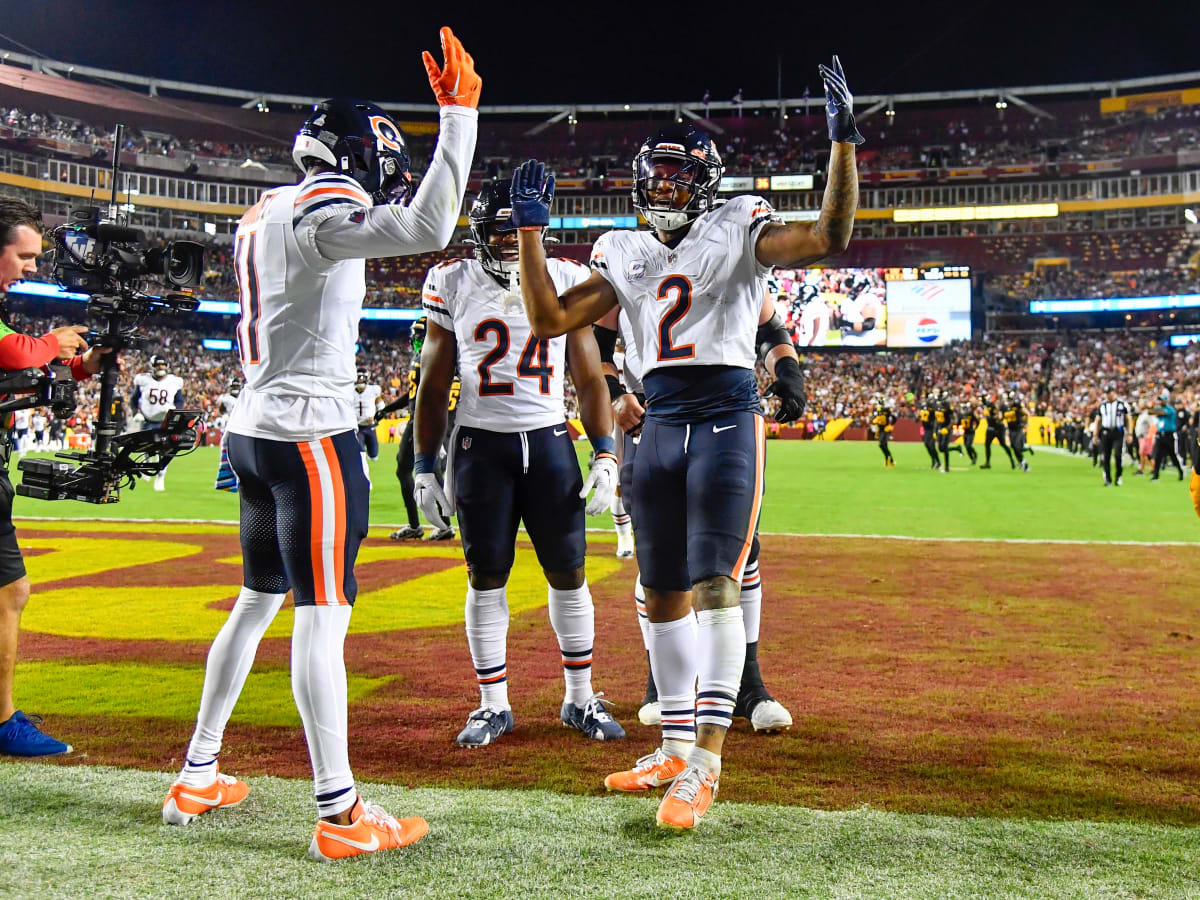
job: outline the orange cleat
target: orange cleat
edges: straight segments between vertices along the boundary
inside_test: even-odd
[[[247,797],[249,790],[248,785],[241,781],[218,772],[213,784],[202,789],[183,784],[177,781],[171,787],[162,809],[163,823],[173,825],[187,825],[197,816],[215,809],[232,807],[241,803]]]
[[[663,798],[656,815],[656,822],[661,827],[678,831],[690,830],[698,824],[710,807],[718,792],[718,777],[690,765],[675,780]]]
[[[654,752],[639,759],[631,770],[612,773],[605,778],[605,788],[611,791],[632,792],[640,792],[669,783],[688,767],[684,759],[673,756],[667,756],[661,748],[657,748]]]
[[[428,822],[422,817],[412,817],[397,820],[380,807],[363,801],[360,796],[351,813],[351,825],[340,825],[324,820],[318,821],[309,850],[310,858],[317,861],[332,861],[410,845],[425,835],[428,829]]]

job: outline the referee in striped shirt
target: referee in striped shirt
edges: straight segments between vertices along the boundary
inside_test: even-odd
[[[1094,427],[1098,430],[1096,434],[1103,460],[1104,486],[1112,486],[1111,465],[1115,450],[1116,485],[1122,485],[1122,455],[1125,435],[1132,431],[1128,406],[1124,401],[1118,398],[1116,384],[1110,383],[1106,386],[1107,400],[1099,405],[1095,414]]]

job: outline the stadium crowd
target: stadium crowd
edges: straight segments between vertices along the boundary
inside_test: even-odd
[[[965,109],[903,109],[895,116],[878,115],[879,139],[858,156],[860,172],[1079,162],[1165,154],[1200,147],[1200,105],[1099,116],[1093,104],[1074,105],[1049,118],[1021,110]],[[476,177],[492,177],[535,155],[563,177],[586,178],[602,188],[608,175],[626,176],[642,132],[654,128],[653,123],[603,121],[577,141],[574,126],[566,125],[535,136],[512,135],[502,126],[481,125]],[[820,104],[814,103],[781,122],[774,116],[720,119],[727,131],[720,145],[729,173],[821,172],[828,150]],[[184,156],[290,166],[291,147],[284,141],[198,139],[147,129],[143,132],[131,129],[125,133],[124,150],[167,157]],[[42,110],[9,107],[2,117],[10,136],[70,142],[99,157],[112,150],[112,126]],[[425,134],[408,136],[414,174],[423,172],[435,142]]]

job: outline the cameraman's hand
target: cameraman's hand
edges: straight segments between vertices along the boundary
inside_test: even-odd
[[[57,359],[72,359],[82,350],[86,349],[88,345],[82,335],[88,332],[88,328],[81,325],[59,327],[50,331],[49,335],[56,339],[59,346]]]
[[[99,374],[102,362],[101,357],[112,352],[114,348],[108,347],[97,347],[90,348],[82,355],[80,365],[81,369],[89,375],[94,375]]]

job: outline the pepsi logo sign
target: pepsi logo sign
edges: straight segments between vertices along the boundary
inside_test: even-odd
[[[937,320],[927,317],[919,320],[915,327],[915,335],[918,340],[924,343],[934,343],[940,336],[940,326]]]

